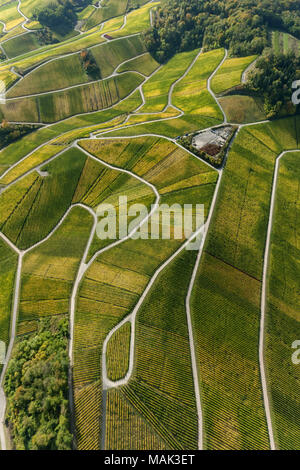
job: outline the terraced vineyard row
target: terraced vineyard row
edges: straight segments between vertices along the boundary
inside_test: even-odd
[[[94,376],[88,375],[89,380],[98,380],[101,374],[102,349],[101,345],[109,332],[115,326],[133,310],[155,271],[165,259],[169,257],[180,244],[180,240],[148,240],[139,239],[124,241],[121,245],[101,254],[88,270],[80,288],[76,318],[75,331],[74,382],[75,388],[81,386],[81,370],[86,378],[88,365],[86,358],[97,355],[97,360],[95,365]],[[150,138],[144,139],[106,141],[86,140],[81,143],[84,149],[112,164],[116,164],[142,177],[156,186],[161,195],[161,202],[171,202],[198,201],[205,202],[208,209],[214,189],[214,185],[217,175],[214,171],[207,168],[198,160],[190,156],[184,151],[177,149],[174,144],[161,139]],[[184,174],[186,179],[194,175],[203,176],[203,184],[195,188],[190,188],[183,183],[181,189],[175,190],[174,185],[181,180]],[[214,174],[214,179],[207,185],[206,173]],[[184,361],[189,361],[188,354]],[[100,444],[95,441],[95,448]],[[132,259],[136,260],[132,267]],[[185,346],[189,352],[187,341]]]
[[[10,314],[12,307],[14,285],[17,262],[17,256],[15,252],[9,248],[2,238],[0,238],[0,258],[1,262],[0,277],[1,281],[0,308],[1,315],[0,318],[0,340],[7,344],[8,342],[10,331]]]
[[[117,330],[109,341],[107,348],[107,364],[108,378],[113,381],[116,381],[125,377],[129,367],[130,340],[131,336],[131,324],[127,322]]]
[[[198,449],[198,420],[194,392],[193,377],[191,367],[190,349],[185,308],[185,300],[196,255],[195,250],[181,255],[165,269],[162,275],[158,278],[137,317],[136,358],[136,364],[134,374],[129,384],[123,392],[147,422],[151,424],[170,449]],[[138,439],[133,444],[133,448],[138,445]]]

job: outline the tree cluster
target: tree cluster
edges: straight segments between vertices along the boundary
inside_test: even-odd
[[[227,47],[230,51],[231,55],[242,56],[261,53],[270,43],[269,29],[283,29],[300,39],[300,17],[299,0],[168,0],[161,6],[156,9],[153,25],[144,35],[145,44],[150,53],[161,63],[165,62],[176,53],[203,46],[205,50],[221,47]]]
[[[277,54],[273,52],[268,52],[261,57],[256,63],[256,67],[249,75],[247,86],[253,91],[264,97],[264,106],[267,117],[272,118],[276,117],[280,112],[284,104],[291,100],[292,92],[292,84],[298,77],[297,69],[300,67],[300,59],[296,57],[293,53],[285,54]]]
[[[32,132],[38,128],[38,126],[32,125],[14,125],[7,123],[4,119],[0,125],[0,149],[5,147],[11,143],[21,138],[27,134],[31,132]]]
[[[45,45],[57,43],[59,42],[55,37],[54,39],[53,32],[47,27],[43,27],[45,28],[38,29],[35,34],[36,34],[37,37],[39,42],[41,45]]]
[[[8,366],[4,387],[7,398],[7,421],[15,446],[17,450],[69,450],[72,446],[72,436],[69,429],[68,394],[68,357],[67,353],[68,337],[68,322],[64,318],[40,321],[37,334],[21,341],[17,345],[13,357]]]

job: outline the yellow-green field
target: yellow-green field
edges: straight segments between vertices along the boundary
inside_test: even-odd
[[[53,31],[56,43],[41,45],[45,39],[33,12],[52,0],[0,1],[0,28],[2,56],[0,76],[7,88],[4,100],[0,102],[0,135],[5,137],[0,153],[0,340],[7,345],[14,334],[17,343],[36,334],[43,318],[49,320],[49,342],[54,322],[69,319],[69,344],[64,367],[73,386],[64,398],[64,406],[69,409],[76,450],[105,450],[196,451],[200,446],[207,450],[270,450],[272,430],[276,448],[284,450],[298,449],[300,440],[300,369],[292,359],[299,337],[299,240],[300,116],[265,121],[263,97],[246,95],[241,86],[243,74],[258,56],[228,57],[224,48],[202,51],[200,43],[191,51],[186,41],[173,57],[161,65],[151,56],[147,32],[159,3],[142,0],[102,0],[76,7],[79,24],[64,37]],[[180,145],[206,129],[205,140],[232,124],[232,137],[223,140],[219,135],[206,146],[223,145],[224,161],[217,170],[213,157],[206,164],[204,152]],[[160,213],[161,205],[189,207],[193,228],[181,234],[174,214],[167,220]],[[299,41],[285,32],[269,31],[275,52],[299,51]],[[203,223],[200,248],[186,249],[187,240]],[[126,195],[129,227],[125,233],[120,225]],[[100,238],[100,227],[108,229],[116,220],[116,226],[106,238]],[[204,206],[204,221],[197,218],[196,204]],[[276,189],[274,175],[277,158],[281,155]],[[24,383],[18,392],[21,399],[33,399],[22,392]],[[270,257],[266,259],[266,241],[270,242]],[[103,203],[107,210],[101,215],[96,211]],[[28,418],[28,434],[35,411]],[[270,195],[277,191],[273,207]],[[2,411],[2,387],[0,383],[0,407]],[[17,5],[30,21],[17,12]],[[180,5],[173,15],[183,13]],[[273,208],[273,223],[268,219]]]

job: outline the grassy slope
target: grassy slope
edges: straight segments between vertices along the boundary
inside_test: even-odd
[[[222,113],[212,97],[206,89],[206,81],[223,58],[223,50],[216,50],[200,55],[187,76],[183,79],[175,86],[172,97],[172,103],[177,106],[185,112],[184,117],[173,119],[167,119],[161,122],[148,123],[113,131],[110,135],[116,136],[139,135],[150,133],[165,135],[171,137],[175,137],[182,134],[205,128],[221,123],[223,119]],[[174,81],[175,70],[180,78],[177,68],[179,59],[181,55],[175,55],[173,62],[168,64],[162,68],[162,75],[166,77],[164,82],[161,85],[159,78],[160,71],[156,74],[146,84],[144,88],[150,83],[148,91],[149,96],[153,94],[140,111],[151,110],[150,103],[152,103],[152,111],[157,108],[161,108],[167,101],[167,95],[159,95],[163,89],[166,93],[166,85],[170,86]],[[181,77],[185,71],[180,70]]]
[[[144,31],[150,27],[150,10],[160,3],[158,2],[152,2],[154,3],[149,3],[136,10],[131,11],[127,16],[127,21],[125,27],[121,30],[112,33],[111,36],[114,38],[134,34],[139,32]]]
[[[31,134],[12,144],[8,147],[0,151],[0,173],[2,174],[11,165],[19,161],[29,153],[33,151],[42,144],[47,145],[47,142],[56,138],[61,134],[63,134],[60,140],[72,141],[69,136],[75,132],[77,137],[87,137],[92,130],[95,130],[104,123],[116,117],[136,109],[141,103],[141,98],[139,92],[133,94],[122,102],[116,105],[111,109],[106,110],[70,118],[60,123],[52,125],[46,128],[42,128],[37,132]],[[82,131],[79,129],[83,127]]]
[[[41,6],[41,2],[42,4],[42,6],[45,7],[49,4],[53,4],[57,3],[56,0],[43,0],[42,2],[39,0],[22,0],[21,6],[21,10],[27,17],[31,18],[32,14],[34,10]]]
[[[218,119],[222,121],[222,114],[214,99],[207,90],[207,80],[220,63],[224,56],[224,51],[220,49],[200,55],[192,68],[185,78],[178,83],[175,87],[172,99],[172,103],[184,111],[186,115],[195,115],[195,120],[197,115],[203,115]]]
[[[43,163],[64,149],[67,146],[54,143],[52,144],[47,144],[41,148],[36,150],[36,151],[14,168],[10,169],[12,170],[0,181],[4,184],[9,184],[29,171],[33,168]]]
[[[92,227],[93,221],[91,216],[87,211],[80,207],[75,207],[71,211],[60,227],[51,237],[51,238],[27,254],[24,259],[23,265],[20,300],[19,321],[19,328],[24,329],[24,322],[30,322],[44,316],[59,315],[68,314],[70,298],[73,286],[80,262]]]
[[[229,122],[238,123],[249,123],[266,120],[266,116],[264,110],[263,100],[261,98],[241,95],[230,95],[219,98],[219,101],[226,115]]]
[[[4,105],[0,105],[0,116],[9,121],[34,122],[42,122],[47,123],[56,122],[74,115],[91,112],[111,107],[131,93],[136,88],[141,84],[143,80],[141,76],[133,72],[128,73],[101,81],[72,88],[66,91],[54,92],[36,97],[24,98],[9,101]]]
[[[155,74],[151,77],[143,87],[144,96],[146,101],[145,105],[141,108],[141,112],[145,113],[150,112],[162,112],[168,101],[168,95],[171,85],[182,76],[199,51],[197,50],[193,50],[195,51],[180,53],[175,56]]]
[[[276,53],[287,53],[293,51],[296,55],[300,55],[300,41],[287,33],[282,32],[278,31],[273,31],[272,34],[272,46]]]
[[[14,28],[8,32],[7,33],[3,33],[3,36],[1,36],[1,41],[3,41],[7,40],[24,33],[25,31],[22,27],[21,25],[20,25],[15,28]],[[3,27],[2,23],[0,26],[0,30],[1,32],[1,27]]]
[[[55,90],[78,84],[85,83],[89,81],[88,77],[84,70],[78,53],[76,54],[49,62],[27,75],[14,86],[7,94],[7,98],[22,96]]]
[[[12,59],[0,67],[0,75],[3,73],[9,74],[9,69],[14,66],[22,71],[27,71],[33,67],[38,65],[49,59],[65,54],[75,52],[98,44],[105,41],[102,37],[103,32],[112,33],[114,38],[121,37],[132,34],[136,34],[142,32],[150,26],[150,17],[149,10],[154,7],[157,3],[153,3],[144,6],[137,10],[132,11],[128,15],[126,27],[124,29],[113,32],[116,28],[120,28],[123,23],[123,19],[121,18],[114,19],[108,22],[108,27],[99,32],[99,28],[93,28],[88,32],[78,36],[69,39],[57,45],[57,44],[45,46],[36,51],[31,52],[17,58],[17,60]]]
[[[40,177],[37,173],[33,173],[21,180],[2,194],[0,197],[0,217],[1,231],[5,234],[19,247],[23,249],[28,248],[48,235],[53,228],[59,221],[70,205],[81,172],[85,162],[83,155],[75,149],[72,149],[67,151],[61,156],[43,168],[50,175],[44,178]]]
[[[42,47],[36,51],[33,51],[8,61],[0,67],[0,71],[8,71],[13,66],[15,67],[24,73],[38,65],[39,65],[48,60],[65,54],[76,52],[89,47],[99,44],[105,40],[101,38],[101,33],[98,31],[91,31],[91,32],[78,36],[73,37],[58,44],[48,45]]]
[[[96,47],[91,50],[99,67],[101,72],[101,76],[104,77],[112,74],[118,65],[125,61],[133,58],[145,52],[145,48],[143,44],[140,36],[133,36],[133,37],[121,39],[116,41],[110,42],[101,46]]]
[[[4,4],[5,5],[0,6],[0,15],[1,21],[5,23],[7,32],[22,23],[24,20],[17,10],[18,2],[16,1],[12,1],[12,2]]]
[[[127,6],[128,0],[104,0],[101,5],[101,8],[95,9],[89,17],[87,21],[84,26],[84,30],[88,30],[101,23],[111,18],[119,16],[124,14],[126,10]]]

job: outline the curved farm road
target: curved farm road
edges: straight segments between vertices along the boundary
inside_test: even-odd
[[[276,159],[273,182],[270,208],[269,217],[264,259],[262,288],[261,301],[261,314],[260,329],[259,352],[259,358],[262,384],[265,408],[271,450],[276,450],[276,445],[274,436],[268,391],[265,369],[264,351],[265,341],[265,330],[266,308],[268,277],[269,262],[272,230],[273,226],[275,202],[278,178],[280,163],[281,159],[287,154],[292,153],[299,152],[299,149],[282,152]]]

